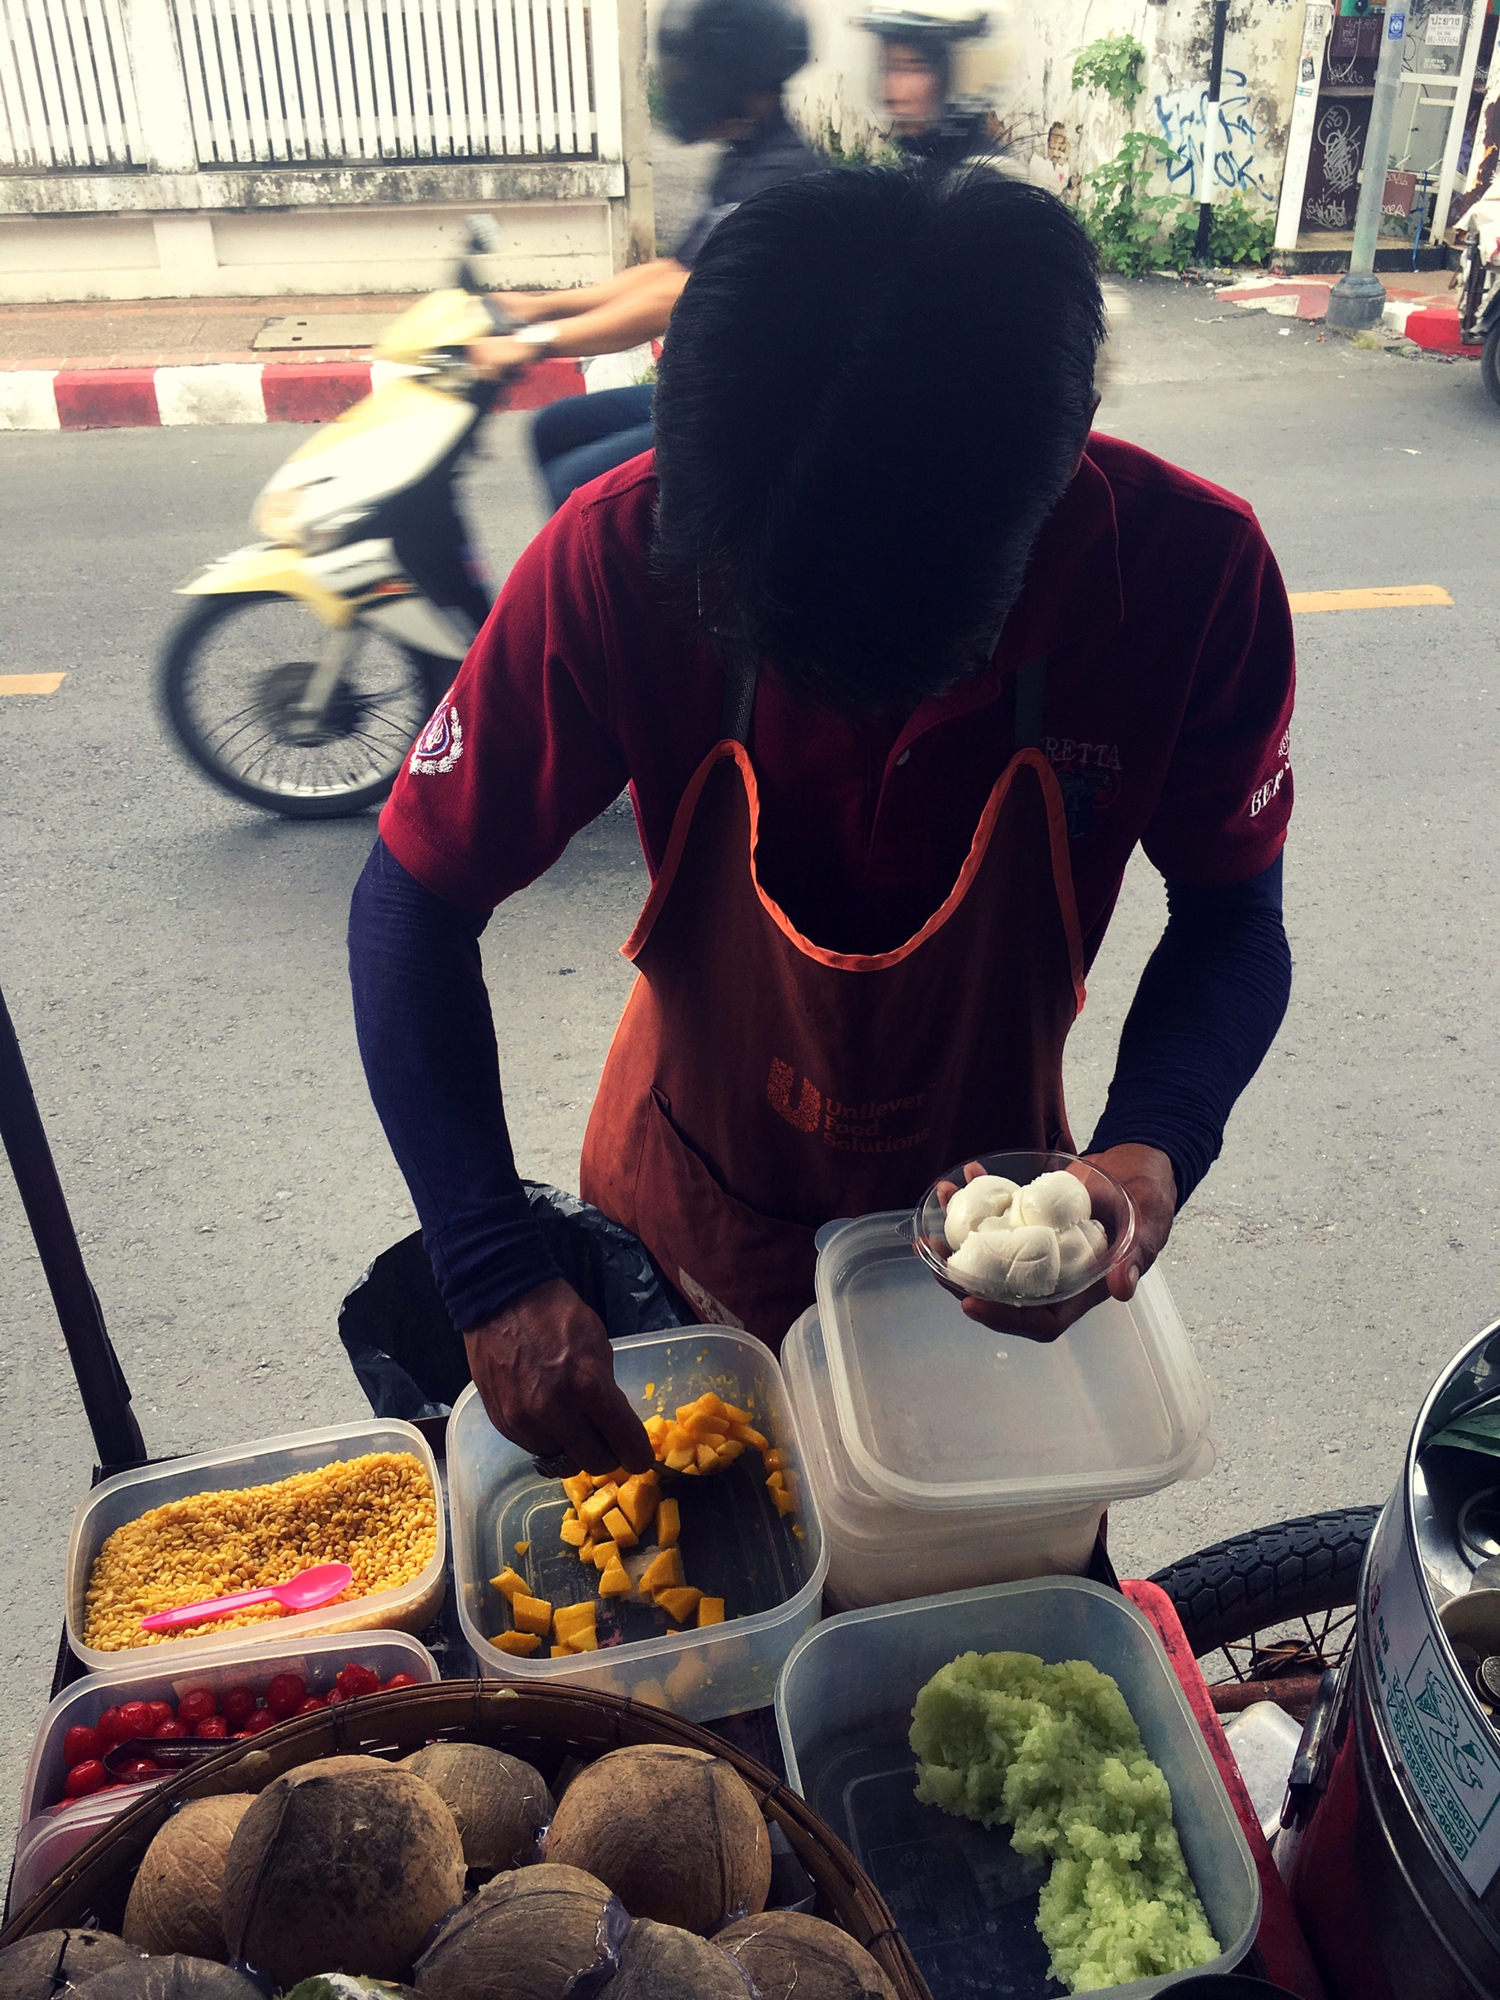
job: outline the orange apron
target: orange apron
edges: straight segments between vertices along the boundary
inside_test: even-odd
[[[727,735],[705,758],[680,801],[663,865],[624,953],[640,971],[613,1040],[583,1143],[582,1195],[639,1236],[705,1322],[743,1326],[775,1349],[813,1295],[814,1233],[827,1219],[913,1205],[939,1172],[979,1150],[1070,1147],[1062,1084],[1062,1048],[1083,1000],[1082,957],[1061,793],[1049,763],[1029,742],[1040,714],[1040,661],[1018,675],[1016,753],[991,790],[959,877],[941,906],[903,946],[872,956],[830,952],[800,934],[760,884],[756,870],[759,791],[745,743]]]

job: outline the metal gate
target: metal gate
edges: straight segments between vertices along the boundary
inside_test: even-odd
[[[39,169],[141,166],[145,159],[125,25],[118,0],[0,0],[0,164]]]

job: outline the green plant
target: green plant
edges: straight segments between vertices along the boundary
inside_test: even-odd
[[[1102,90],[1109,100],[1131,109],[1144,91],[1143,70],[1146,58],[1145,48],[1133,34],[1125,34],[1097,39],[1078,53],[1074,60],[1071,80],[1074,91],[1086,88]]]
[[[1130,277],[1163,265],[1170,256],[1169,218],[1178,213],[1178,200],[1171,195],[1153,195],[1148,191],[1152,172],[1159,159],[1173,157],[1172,149],[1157,135],[1135,131],[1127,134],[1118,153],[1086,177],[1083,222],[1104,267]]]
[[[1275,224],[1273,212],[1266,206],[1253,206],[1238,192],[1225,201],[1212,205],[1206,261],[1211,266],[1263,265],[1273,247]],[[1184,205],[1165,245],[1161,265],[1180,270],[1195,262],[1200,210],[1197,202]]]
[[[897,150],[878,137],[858,136],[846,146],[831,119],[826,119],[821,130],[808,133],[809,143],[825,156],[830,166],[841,168],[857,168],[898,164],[901,158]]]
[[[665,103],[664,94],[659,70],[656,64],[648,64],[646,70],[646,97],[649,117],[652,123],[659,126],[664,123]]]

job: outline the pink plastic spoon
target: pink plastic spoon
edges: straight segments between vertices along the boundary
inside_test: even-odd
[[[151,1631],[173,1630],[209,1620],[264,1603],[277,1602],[290,1614],[308,1611],[325,1604],[347,1589],[354,1579],[351,1566],[336,1562],[314,1565],[283,1584],[235,1594],[152,1615],[141,1620],[141,1629]]]

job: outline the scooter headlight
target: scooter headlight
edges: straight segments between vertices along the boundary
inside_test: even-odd
[[[253,510],[252,523],[257,533],[266,539],[279,545],[297,547],[302,544],[301,521],[306,501],[306,493],[295,487],[262,493]]]
[[[356,537],[369,517],[369,510],[357,510],[329,517],[306,528],[301,535],[301,546],[307,554],[319,554],[340,546]]]

